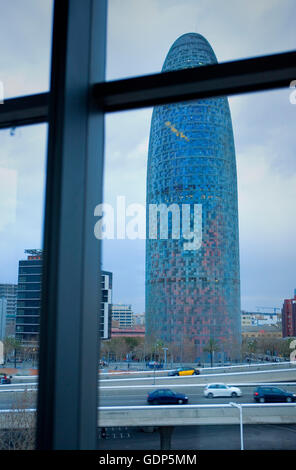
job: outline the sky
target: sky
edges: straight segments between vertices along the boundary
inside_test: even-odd
[[[296,194],[295,126],[296,106],[289,101],[291,89],[243,95],[229,98],[237,157],[242,309],[256,311],[258,306],[281,307],[284,298],[291,298],[296,287],[295,270],[296,261],[295,238],[296,220],[293,212]],[[295,49],[294,0],[168,0],[110,0],[108,6],[107,56],[106,78],[109,80],[159,72],[171,45],[180,35],[190,32],[201,33],[210,42],[219,62],[276,53]],[[17,281],[17,262],[24,257],[24,248],[40,248],[42,241],[47,127],[46,124],[0,131],[0,283]],[[4,84],[4,98],[49,90],[52,15],[52,0],[0,0],[0,80]],[[125,195],[127,203],[145,204],[147,155],[152,108],[106,115],[105,142],[104,202],[114,203],[118,195]],[[145,311],[145,242],[141,240],[103,240],[103,268],[113,272],[113,303],[130,303],[137,314]]]

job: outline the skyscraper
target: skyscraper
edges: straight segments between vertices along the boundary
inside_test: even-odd
[[[197,360],[205,359],[205,349],[211,339],[217,349],[215,359],[237,358],[241,339],[238,216],[236,161],[231,118],[227,97],[213,98],[154,107],[151,124],[147,172],[146,304],[146,330],[148,337],[162,340],[179,347],[179,357],[183,358],[183,350],[190,344]],[[209,42],[199,34],[190,33],[182,36],[174,42],[165,60],[162,72],[218,63]],[[158,229],[163,222],[159,204],[165,204],[167,208],[167,238],[164,233],[158,233],[156,240],[152,227],[151,207],[156,207]],[[196,216],[200,243],[188,245],[188,230],[195,234]],[[179,209],[179,231],[174,219],[178,217],[177,205]]]
[[[100,308],[99,329],[99,336],[102,340],[111,338],[112,314],[112,285],[113,273],[106,271],[101,271],[101,304]]]
[[[42,250],[25,250],[28,255],[26,260],[19,260],[18,279],[18,292],[17,303],[16,326],[16,332],[15,337],[26,346],[36,346],[39,340],[40,317],[41,301],[41,290],[43,263]]]
[[[7,307],[7,299],[4,297],[0,297],[0,341],[1,341],[5,338],[6,334],[6,325]]]

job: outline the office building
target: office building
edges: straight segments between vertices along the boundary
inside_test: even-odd
[[[6,298],[7,302],[6,326],[5,336],[14,336],[15,334],[16,311],[17,303],[17,284],[0,284],[0,298],[2,297]]]
[[[99,337],[102,339],[109,339],[111,336],[112,314],[112,273],[107,271],[101,271],[101,303],[99,325]]]
[[[196,360],[205,359],[204,347],[213,339],[220,349],[215,354],[216,359],[238,358],[241,341],[240,279],[239,258],[238,211],[236,161],[231,117],[227,97],[208,99],[158,106],[153,109],[150,134],[147,172],[146,298],[146,335],[151,338],[160,339],[166,343],[180,344],[180,352],[184,345],[192,344],[196,353]],[[200,67],[218,62],[208,41],[199,34],[189,33],[178,38],[172,46],[164,62],[163,72],[193,67]],[[168,211],[166,227],[159,210],[157,215],[158,231],[157,238],[151,227],[157,218],[151,217],[150,208],[164,204]],[[161,232],[161,223],[168,229]]]
[[[131,305],[121,304],[115,304],[113,305],[112,306],[112,319],[119,328],[127,328],[132,327],[134,323],[133,320],[133,313]]]
[[[296,288],[294,291],[294,298],[290,299],[285,299],[284,302],[282,309],[282,335],[284,338],[287,337],[296,337]]]
[[[35,347],[37,342],[39,342],[40,312],[41,293],[42,271],[42,250],[35,249],[33,250],[24,250],[27,255],[27,259],[19,261],[18,278],[17,310],[16,317],[16,327],[15,336],[24,346],[31,347]]]
[[[7,301],[5,297],[0,297],[0,339],[2,342],[6,335],[6,325],[7,307]]]

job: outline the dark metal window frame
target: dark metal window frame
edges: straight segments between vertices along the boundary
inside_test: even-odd
[[[52,55],[51,92],[6,100],[0,107],[0,128],[5,128],[49,122],[44,240],[44,264],[40,337],[40,360],[37,424],[37,449],[95,449],[97,421],[97,374],[98,340],[97,319],[100,302],[97,291],[100,278],[100,245],[93,235],[93,209],[102,199],[102,182],[104,151],[104,113],[127,110],[181,101],[289,87],[291,81],[296,78],[296,51],[202,67],[108,82],[104,82],[106,33],[107,0],[60,0],[55,2]]]

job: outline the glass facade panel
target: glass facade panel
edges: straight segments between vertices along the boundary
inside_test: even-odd
[[[176,342],[176,338],[180,338],[179,350],[176,355],[182,362],[184,347],[192,349],[195,361],[202,362],[205,358],[204,347],[212,341],[218,350],[217,360],[238,360],[240,353],[240,285],[239,262],[237,188],[236,163],[231,118],[226,97],[206,100],[156,107],[152,116],[147,171],[147,235],[151,233],[155,225],[151,209],[162,205],[171,212],[173,220],[169,224],[167,234],[160,234],[154,241],[149,235],[146,244],[146,331],[148,336],[156,337],[169,344]],[[196,33],[180,36],[172,46],[164,63],[163,72],[177,69],[216,63],[215,54],[206,39]],[[160,225],[168,215],[160,213]],[[176,228],[178,233],[172,233]]]

